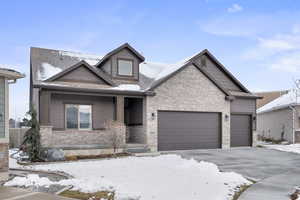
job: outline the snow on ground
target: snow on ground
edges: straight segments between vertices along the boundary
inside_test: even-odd
[[[17,162],[18,159],[19,161],[22,152],[20,151],[18,151],[20,150],[16,148],[14,149],[10,149],[9,152],[9,168],[22,168],[22,165],[19,165]]]
[[[192,159],[188,160],[176,155],[164,155],[155,157],[132,157],[102,160],[92,161],[82,161],[30,166],[35,170],[53,171],[61,171],[73,175],[73,179],[59,181],[59,184],[66,185],[72,185],[74,190],[78,190],[82,192],[94,192],[104,190],[116,191],[116,200],[138,199],[143,200],[163,200],[167,199],[178,200],[186,199],[191,200],[207,199],[214,200],[223,200],[231,199],[234,192],[237,187],[242,185],[251,183],[240,175],[233,172],[220,172],[218,168],[215,164],[206,162],[198,162]],[[42,184],[46,183],[51,184],[46,179],[38,180],[33,176],[17,180],[13,179],[16,183],[10,182],[6,184],[27,184],[31,181],[26,179],[34,179],[36,184]]]
[[[290,144],[288,145],[264,145],[264,147],[271,149],[273,149],[281,151],[296,153],[300,154],[300,144]]]

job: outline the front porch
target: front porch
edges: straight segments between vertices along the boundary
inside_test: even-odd
[[[57,148],[61,148],[68,151],[78,150],[88,152],[99,152],[94,149],[105,149],[106,154],[108,149],[112,149],[112,142],[111,133],[113,129],[121,140],[118,151],[135,150],[141,151],[147,149],[144,124],[143,123],[145,115],[143,111],[144,101],[144,96],[132,96],[92,93],[78,93],[62,91],[42,91],[40,98],[40,110],[41,142],[43,147]],[[84,109],[82,114],[79,108],[80,105],[89,106],[88,113]],[[118,126],[107,126],[108,122],[112,122]],[[67,111],[71,107],[68,105],[79,105]],[[85,129],[81,129],[84,124]]]

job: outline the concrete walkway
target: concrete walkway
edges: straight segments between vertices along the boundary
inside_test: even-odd
[[[0,185],[0,199],[3,200],[74,200],[74,199],[62,197],[55,195],[48,194],[46,193],[32,192],[28,190],[18,188],[10,187],[1,187]]]
[[[289,200],[289,195],[293,190],[295,186],[300,186],[300,155],[292,153],[284,152],[262,148],[234,148],[229,150],[206,150],[184,151],[169,152],[167,153],[178,154],[186,158],[192,158],[199,161],[203,160],[217,164],[222,171],[233,171],[258,182],[254,184],[240,196],[239,200]]]

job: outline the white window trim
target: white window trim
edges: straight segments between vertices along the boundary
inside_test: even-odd
[[[131,59],[121,58],[117,58],[117,75],[123,77],[133,77],[134,75],[134,61]],[[129,61],[131,64],[131,74],[127,75],[129,74],[125,75],[127,74],[120,74],[120,68],[119,61]]]
[[[65,104],[65,128],[69,130],[92,130],[93,125],[92,122],[92,105],[82,104]],[[78,110],[77,117],[77,121],[78,127],[76,128],[68,128],[67,125],[67,107],[69,106],[76,106]],[[79,107],[82,106],[90,106],[90,127],[88,128],[80,128],[80,111]]]

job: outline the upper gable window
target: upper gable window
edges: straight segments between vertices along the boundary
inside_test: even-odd
[[[118,68],[118,75],[123,76],[133,76],[133,60],[125,59],[119,59],[117,60],[118,64],[117,66]]]

